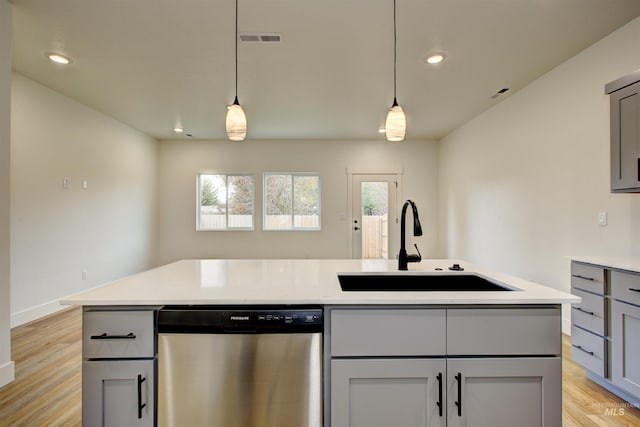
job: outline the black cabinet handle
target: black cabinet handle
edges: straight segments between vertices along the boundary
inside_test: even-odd
[[[596,313],[585,310],[580,307],[571,307],[574,309],[589,315],[594,316],[595,314]]]
[[[144,379],[140,373],[137,378],[137,383],[138,411],[138,419],[142,419],[142,409],[146,407],[146,403],[142,405],[142,383],[146,380],[146,376]]]
[[[461,373],[458,373],[455,377],[458,386],[457,395],[457,399],[458,399],[455,403],[455,404],[458,408],[458,416],[461,417],[462,415],[462,378]]]
[[[438,385],[438,400],[436,403],[439,409],[439,416],[442,417],[443,415],[442,401],[443,395],[442,390],[443,392],[443,386],[442,381],[443,377],[441,372],[437,375]]]
[[[584,352],[585,353],[589,354],[590,356],[594,356],[594,352],[589,351],[583,348],[582,346],[578,345],[572,344],[572,348],[573,347]]]
[[[136,335],[132,332],[131,332],[126,335],[109,335],[106,333],[104,333],[100,335],[92,335],[89,339],[96,340],[118,339],[135,339]]]
[[[572,274],[572,278],[573,277],[585,280],[591,281],[595,281],[595,279],[593,278],[580,275],[576,274]]]
[[[640,289],[633,288],[629,288],[630,291],[636,292],[640,292]]]

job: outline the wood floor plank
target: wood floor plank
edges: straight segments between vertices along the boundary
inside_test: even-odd
[[[12,329],[12,359],[16,364],[16,381],[0,389],[0,427],[41,427],[72,427],[81,426],[81,308],[72,308],[28,324]],[[570,360],[570,338],[563,335],[563,427],[640,427],[640,412],[598,385],[585,378],[584,370]]]

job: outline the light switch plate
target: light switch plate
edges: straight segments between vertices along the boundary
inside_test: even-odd
[[[601,226],[606,226],[607,224],[607,212],[599,212],[598,215],[598,224]]]

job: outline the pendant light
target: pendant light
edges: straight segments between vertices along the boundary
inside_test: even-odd
[[[400,141],[404,140],[406,129],[406,120],[404,112],[401,106],[398,104],[396,95],[397,87],[397,45],[396,12],[396,0],[393,1],[394,9],[393,17],[394,21],[393,29],[394,39],[394,98],[393,103],[387,115],[385,127],[386,137],[387,141]]]
[[[228,139],[235,141],[242,141],[245,139],[247,130],[247,122],[245,113],[242,107],[239,103],[237,94],[238,92],[238,0],[236,0],[235,3],[235,98],[233,104],[227,106],[226,125],[226,131]]]

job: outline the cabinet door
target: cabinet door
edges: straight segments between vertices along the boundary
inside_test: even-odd
[[[611,111],[611,191],[640,191],[640,82],[611,93]]]
[[[444,359],[339,359],[331,361],[331,422],[333,427],[414,427],[433,426],[444,427],[446,422],[446,389],[445,378],[446,364]]]
[[[624,390],[636,396],[640,397],[640,308],[632,305],[616,301],[612,301],[612,380],[615,385]]]
[[[448,359],[447,366],[448,397],[447,408],[448,427],[464,426],[523,427],[561,426],[562,422],[561,408],[562,394],[561,358],[557,357],[551,358],[504,358],[470,359]]]
[[[140,427],[154,426],[155,416],[154,400],[155,396],[154,376],[155,370],[155,360],[111,360],[107,361],[83,361],[83,427],[126,427],[133,426]]]

